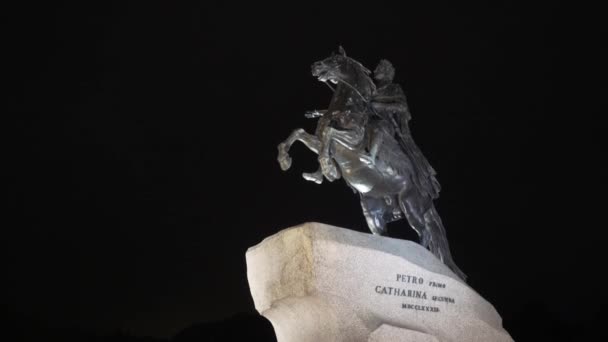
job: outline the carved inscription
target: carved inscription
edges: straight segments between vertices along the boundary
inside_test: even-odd
[[[384,285],[376,285],[374,289],[375,293],[379,295],[385,296],[402,297],[402,299],[415,299],[416,303],[406,302],[401,302],[401,309],[420,311],[431,312],[435,313],[440,312],[440,307],[434,305],[447,305],[456,304],[456,299],[442,294],[443,290],[447,288],[446,284],[436,281],[430,280],[426,280],[422,277],[404,274],[396,274],[395,280],[398,284]]]

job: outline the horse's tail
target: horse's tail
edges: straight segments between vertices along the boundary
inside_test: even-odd
[[[428,245],[431,252],[436,256],[460,278],[466,282],[466,276],[456,265],[452,258],[450,251],[446,233],[440,217],[434,206],[432,206],[425,214],[425,221],[428,237]]]

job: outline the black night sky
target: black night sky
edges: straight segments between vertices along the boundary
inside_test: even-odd
[[[245,272],[245,251],[268,236],[293,225],[311,220],[367,232],[357,197],[340,181],[319,186],[302,180],[299,173],[316,169],[316,156],[301,145],[293,145],[294,167],[283,173],[276,162],[276,147],[295,127],[314,131],[315,121],[303,117],[304,111],[327,106],[331,91],[310,75],[310,65],[343,45],[349,55],[372,69],[381,57],[391,60],[397,69],[396,81],[404,87],[413,116],[411,126],[415,140],[436,170],[443,189],[436,204],[446,226],[455,260],[469,277],[469,284],[497,308],[507,329],[517,341],[588,341],[604,320],[599,319],[607,299],[601,264],[603,224],[587,222],[600,203],[591,197],[602,193],[599,166],[604,156],[597,144],[605,118],[579,119],[583,104],[572,100],[576,84],[565,79],[573,74],[567,53],[571,51],[568,24],[560,19],[555,5],[493,1],[483,4],[404,2],[398,6],[374,4],[240,4],[229,2],[105,2],[95,5],[83,1],[72,4],[23,5],[5,10],[10,29],[5,32],[4,46],[7,117],[10,140],[5,157],[8,204],[2,232],[3,280],[2,311],[16,321],[57,329],[76,329],[100,335],[121,331],[138,336],[171,337],[188,326],[255,317]],[[402,220],[388,226],[392,235],[415,240],[414,232]],[[593,148],[576,147],[572,142],[590,143]],[[574,127],[584,121],[584,134]]]

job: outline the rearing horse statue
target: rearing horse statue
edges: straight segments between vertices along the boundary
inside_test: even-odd
[[[404,97],[397,85],[390,84],[376,85],[370,76],[371,72],[360,63],[346,55],[340,46],[340,52],[312,65],[312,74],[335,91],[327,110],[318,110],[307,113],[307,117],[320,117],[314,136],[298,128],[283,142],[278,147],[278,161],[283,170],[289,169],[292,161],[287,152],[295,141],[303,142],[310,150],[318,154],[319,170],[302,174],[305,179],[320,184],[325,179],[332,181],[343,178],[348,185],[358,193],[365,218],[372,234],[386,235],[386,224],[405,217],[420,237],[420,244],[427,248],[463,280],[467,278],[452,260],[444,227],[433,203],[439,192],[439,184],[435,177],[435,172],[413,141],[407,123],[410,117]],[[378,80],[394,71],[388,61],[382,61],[375,73]],[[403,99],[391,102],[385,99]],[[328,82],[335,84],[334,89]]]

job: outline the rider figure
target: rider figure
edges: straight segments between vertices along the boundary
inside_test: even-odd
[[[411,118],[405,95],[401,87],[393,81],[395,70],[391,63],[388,60],[382,59],[374,71],[374,77],[377,87],[376,92],[372,95],[371,104],[378,115],[385,120],[392,124],[398,124],[395,128],[402,129],[408,122]]]
[[[393,82],[395,70],[392,64],[387,59],[382,59],[375,69],[373,75],[376,85],[376,91],[371,95],[370,104],[374,111],[377,115],[369,121],[369,139],[368,143],[369,159],[369,163],[374,163],[384,135],[378,131],[383,130],[390,136],[397,138],[396,135],[408,129],[408,122],[411,117],[404,93],[401,87],[397,84]],[[314,173],[304,173],[303,177],[308,180],[319,184],[323,181],[323,176],[320,170]],[[313,110],[305,113],[306,118],[315,118],[323,116],[327,110]]]
[[[369,144],[369,149],[371,160],[374,161],[382,141],[383,134],[379,133],[374,133],[379,130],[383,130],[390,136],[394,137],[397,132],[401,132],[406,128],[411,116],[407,105],[406,98],[401,87],[393,81],[395,70],[391,63],[388,60],[382,59],[375,69],[373,74],[377,87],[375,92],[372,96],[370,103],[378,117],[370,123],[371,140]]]

